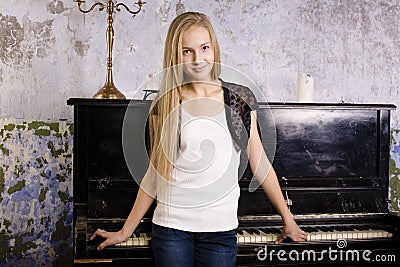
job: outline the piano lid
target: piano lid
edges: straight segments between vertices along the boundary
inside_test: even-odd
[[[394,105],[316,104],[293,103],[289,104],[279,103],[261,103],[257,114],[264,148],[276,172],[285,196],[292,208],[292,212],[297,214],[318,213],[371,213],[388,212],[387,200],[388,196],[390,134],[390,110],[396,109]],[[248,193],[248,187],[252,174],[248,165],[241,181],[242,195],[238,214],[272,214],[276,212],[269,202],[263,199],[262,192]],[[242,157],[242,165],[246,163],[246,157]]]
[[[388,180],[389,144],[390,110],[396,107],[392,105],[360,105],[340,104],[336,105],[330,104],[326,105],[318,104],[281,104],[275,103],[271,104],[261,103],[258,113],[258,117],[263,144],[279,178],[285,177],[284,184],[297,180],[304,180],[301,186],[307,186],[310,179],[315,181],[314,186],[323,186],[317,180],[340,179],[341,183],[350,182],[360,186],[360,180],[368,180],[367,184],[374,186],[385,186],[384,180]],[[248,173],[243,177],[249,177],[252,173]]]

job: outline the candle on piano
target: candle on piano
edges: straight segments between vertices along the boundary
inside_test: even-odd
[[[313,85],[314,87],[313,77],[309,74],[304,73],[302,72],[298,72],[297,92],[297,101],[300,102],[312,102],[313,94]]]

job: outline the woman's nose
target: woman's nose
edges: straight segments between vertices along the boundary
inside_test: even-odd
[[[193,63],[195,63],[195,64],[203,60],[202,59],[202,58],[200,53],[196,52],[194,52],[193,55]]]

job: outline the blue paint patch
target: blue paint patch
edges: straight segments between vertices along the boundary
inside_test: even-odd
[[[396,146],[394,146],[393,151],[393,153],[400,154],[400,145]]]
[[[73,215],[72,190],[72,156],[73,138],[69,131],[71,125],[66,120],[54,123],[42,122],[35,122],[36,128],[29,128],[27,122],[21,122],[15,123],[14,119],[0,121],[0,132],[6,124],[14,123],[16,127],[10,128],[7,137],[0,137],[0,144],[10,152],[6,155],[0,155],[0,166],[4,172],[4,189],[1,195],[3,199],[0,203],[0,222],[9,221],[8,225],[0,223],[0,231],[6,231],[8,240],[6,241],[12,249],[10,253],[4,261],[0,262],[0,266],[55,266],[57,261],[66,257],[71,257],[72,231],[63,236],[63,239],[56,240],[52,238],[56,232],[56,226],[61,222],[68,229],[72,229]],[[49,135],[34,135],[37,129],[49,131]],[[8,190],[22,180],[24,185],[14,190]],[[59,192],[67,196],[67,200],[60,199]],[[52,144],[51,148],[47,147],[50,142]],[[59,179],[60,175],[64,179]]]

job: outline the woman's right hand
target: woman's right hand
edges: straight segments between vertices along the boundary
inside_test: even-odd
[[[129,238],[129,236],[127,237],[123,234],[121,230],[117,232],[108,232],[102,229],[97,229],[95,233],[90,237],[90,240],[92,240],[96,237],[100,237],[105,239],[106,240],[99,245],[98,244],[97,250],[101,250],[105,248],[104,247],[117,244],[128,240]]]

